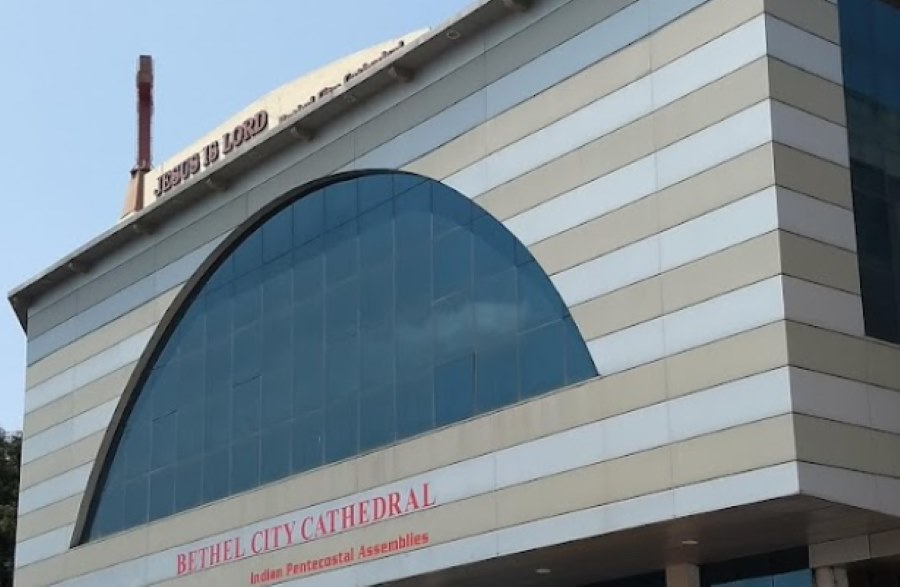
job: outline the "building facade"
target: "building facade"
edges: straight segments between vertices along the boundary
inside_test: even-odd
[[[739,583],[780,587],[897,585],[900,571],[900,82],[900,5],[886,0],[484,0],[440,27],[375,46],[276,90],[147,175],[148,204],[9,295],[28,338],[16,586],[291,585],[301,586],[450,585],[709,587]]]

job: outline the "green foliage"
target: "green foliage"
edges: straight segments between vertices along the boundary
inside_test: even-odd
[[[12,577],[14,562],[15,540],[22,439],[21,433],[8,434],[0,427],[0,587],[12,587]]]

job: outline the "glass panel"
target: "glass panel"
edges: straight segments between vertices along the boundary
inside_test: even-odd
[[[393,173],[372,175],[336,183],[289,203],[244,238],[188,303],[137,394],[118,447],[112,453],[89,534],[92,539],[156,519],[421,434],[596,375],[588,350],[552,284],[524,246],[496,220],[451,188],[417,176]]]
[[[467,419],[474,414],[475,408],[474,385],[474,358],[471,354],[437,367],[435,371],[435,421],[437,426],[447,425]]]
[[[900,344],[900,193],[895,178],[900,140],[900,82],[896,73],[900,60],[900,6],[896,2],[880,0],[856,0],[839,3],[842,60],[850,156],[850,163],[864,322],[867,335]]]

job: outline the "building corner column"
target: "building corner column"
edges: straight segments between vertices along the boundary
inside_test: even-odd
[[[667,587],[700,587],[700,578],[699,567],[693,564],[686,563],[682,564],[667,565],[665,573],[666,575],[666,583]]]
[[[846,568],[839,566],[822,566],[814,569],[814,573],[815,587],[849,587],[849,583]]]

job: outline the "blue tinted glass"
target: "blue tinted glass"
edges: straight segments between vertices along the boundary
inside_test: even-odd
[[[326,270],[326,285],[330,287],[348,278],[356,276],[359,270],[357,228],[355,221],[346,223],[326,233],[324,244],[326,252],[325,260]]]
[[[333,287],[326,293],[326,339],[330,341],[347,337],[356,333],[359,325],[360,288],[357,280],[351,279]]]
[[[289,310],[292,303],[292,260],[290,256],[284,256],[266,265],[263,271],[262,312],[263,318],[273,316]]]
[[[174,510],[175,484],[175,468],[170,466],[153,472],[150,477],[149,502],[149,520],[155,520],[172,514]]]
[[[324,192],[325,208],[325,226],[326,230],[335,228],[357,216],[357,183],[352,181],[338,183],[325,188]]]
[[[434,428],[433,381],[433,374],[432,370],[427,370],[398,382],[396,397],[397,425],[397,434],[398,438],[410,437]]]
[[[262,238],[263,262],[267,262],[279,257],[290,251],[293,247],[293,215],[291,209],[286,209],[269,219],[262,228]]]
[[[262,232],[256,231],[239,245],[233,253],[233,264],[235,277],[240,277],[260,267],[262,263]]]
[[[365,451],[388,445],[396,439],[396,421],[395,386],[391,383],[380,387],[374,386],[366,387],[366,393],[360,397],[360,428],[359,435],[360,451]]]
[[[265,429],[261,437],[261,450],[260,481],[264,483],[281,479],[290,474],[291,466],[291,431],[290,422],[286,422],[277,426]]]
[[[473,221],[473,230],[475,235],[474,268],[476,276],[490,275],[502,271],[515,264],[515,237],[494,219],[488,216],[481,216]]]
[[[390,174],[377,174],[375,175],[366,176],[356,180],[357,186],[360,213],[371,209],[393,198],[394,193],[393,188],[393,176]]]
[[[538,395],[563,386],[565,382],[563,323],[559,321],[521,335],[520,350],[521,393],[523,398]]]
[[[204,502],[210,502],[224,497],[229,495],[230,452],[226,447],[213,452],[208,452],[204,457],[202,465],[203,471],[203,498]]]
[[[290,420],[293,412],[293,402],[294,394],[292,361],[288,358],[283,363],[263,372],[261,379],[261,424],[263,429],[267,429],[271,425]]]
[[[175,411],[153,420],[151,427],[151,469],[156,469],[171,463],[174,461],[176,454],[176,430],[177,416]]]
[[[468,355],[435,368],[435,423],[439,426],[450,424],[461,421],[472,416],[475,412],[474,381],[474,361],[472,355]]]
[[[259,486],[260,437],[256,435],[250,437],[239,440],[232,445],[231,452],[231,468],[230,493],[237,493]]]
[[[359,371],[360,359],[359,338],[355,332],[352,336],[326,344],[326,404],[341,401],[357,393],[360,381]]]
[[[414,312],[421,308],[430,306],[432,297],[432,256],[430,248],[422,248],[406,252],[396,260],[396,308],[399,315],[409,310]]]
[[[432,312],[435,341],[434,346],[434,352],[435,360],[442,362],[470,351],[474,345],[474,310],[469,292],[460,292],[435,303]]]
[[[795,571],[776,575],[773,578],[773,587],[812,587],[813,581],[812,571],[808,568]]]
[[[294,237],[294,248],[299,247],[321,235],[324,229],[324,199],[319,191],[314,195],[310,195],[299,200],[290,206],[293,215]]]
[[[94,522],[98,535],[104,535],[113,533],[122,530],[124,526],[124,489],[118,484],[112,485],[108,480],[99,501],[96,515]]]
[[[458,291],[467,290],[471,287],[472,275],[471,265],[472,253],[472,234],[467,230],[461,228],[447,234],[435,242],[434,249],[434,298],[439,299]]]
[[[299,300],[322,295],[324,288],[324,269],[323,242],[320,238],[304,244],[295,251],[293,261],[294,265],[293,272],[293,291],[295,299]]]
[[[234,382],[239,383],[258,376],[261,368],[261,328],[259,323],[255,323],[234,331],[233,336],[233,356],[232,373]]]
[[[593,377],[596,373],[594,362],[574,321],[570,317],[564,320],[566,379],[566,383],[576,383]]]
[[[142,524],[148,522],[148,510],[149,506],[148,501],[149,496],[148,477],[145,475],[125,482],[124,487],[124,503],[123,526],[126,528]]]
[[[334,462],[351,456],[358,453],[359,416],[357,399],[353,395],[337,401],[326,407],[325,414],[324,457],[326,462]]]
[[[473,219],[473,205],[466,198],[458,198],[451,188],[441,185],[433,185],[433,208],[434,212],[433,229],[435,239],[446,233],[459,227],[468,227]]]
[[[415,175],[391,173],[338,182],[297,199],[259,224],[219,264],[212,279],[200,285],[158,352],[124,421],[121,439],[111,454],[88,533],[91,538],[107,535],[409,438],[597,375],[588,350],[554,287],[527,250],[503,226],[468,199],[449,188]]]
[[[175,488],[174,511],[182,511],[200,505],[203,501],[202,466],[200,459],[180,461],[175,469]]]
[[[515,337],[518,331],[518,306],[517,285],[518,271],[512,267],[505,271],[491,275],[478,278],[475,288],[475,315],[476,335],[480,347],[491,346],[501,341]]]
[[[360,216],[358,227],[359,231],[359,245],[361,266],[364,270],[372,267],[392,257],[394,253],[394,211],[392,202],[388,202]]]
[[[395,274],[393,265],[389,260],[366,270],[362,275],[360,287],[364,294],[360,298],[360,323],[363,328],[371,328],[393,320],[395,298],[394,297],[394,282]]]
[[[487,412],[516,402],[519,398],[519,378],[518,345],[515,341],[495,347],[480,350],[476,358],[476,367],[477,371],[476,406],[478,412]]]
[[[257,270],[236,280],[234,286],[234,300],[232,308],[233,316],[233,326],[237,328],[251,324],[259,320],[261,316],[262,290],[260,283],[262,276],[261,271]]]
[[[900,282],[900,193],[889,169],[889,161],[896,161],[900,147],[900,84],[896,71],[900,65],[900,6],[895,2],[880,0],[853,0],[839,3],[842,60],[849,144],[854,216],[856,230],[863,312],[866,334],[900,344],[900,297],[897,293],[897,286]]]
[[[423,183],[397,196],[394,202],[395,211],[395,235],[398,254],[402,255],[418,249],[431,238],[432,221],[431,206],[431,191],[429,183]]]
[[[377,387],[389,384],[393,385],[395,360],[394,327],[393,323],[385,323],[380,326],[362,331],[361,336],[361,375],[362,389],[366,390],[371,387]]]
[[[261,402],[260,395],[260,378],[256,378],[235,386],[233,394],[233,404],[232,413],[233,423],[231,440],[241,439],[258,432],[260,428],[260,406]]]
[[[297,473],[309,470],[319,466],[323,463],[323,435],[324,415],[322,411],[305,413],[299,416],[293,422],[291,432],[292,446],[292,472]]]

